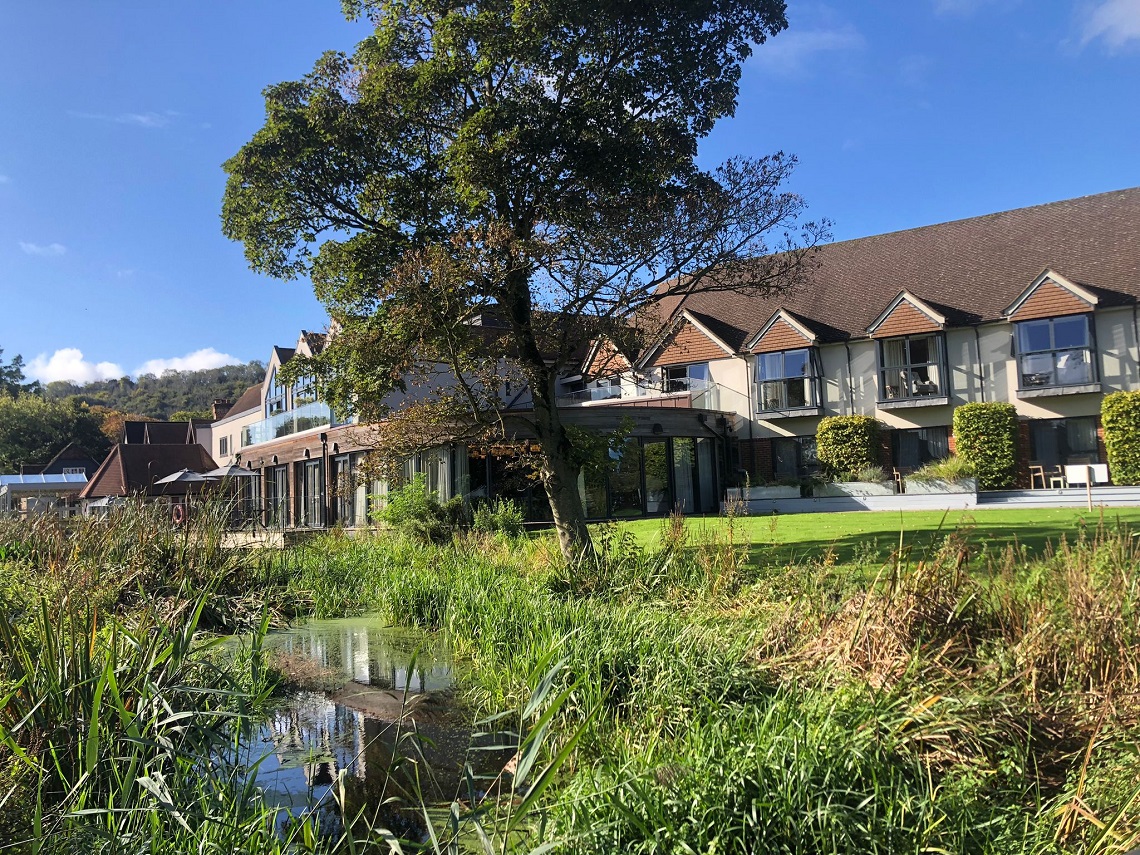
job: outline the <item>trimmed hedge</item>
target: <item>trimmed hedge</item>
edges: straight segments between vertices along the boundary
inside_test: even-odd
[[[875,419],[865,416],[833,416],[821,419],[816,434],[818,459],[829,475],[838,476],[867,469],[878,464],[879,438],[879,424]]]
[[[1112,482],[1118,485],[1140,485],[1140,391],[1110,393],[1103,400],[1101,413],[1105,444]]]
[[[956,443],[956,453],[974,469],[980,490],[1011,489],[1016,484],[1018,415],[1013,404],[997,402],[967,404],[956,408],[953,415],[953,431]]]

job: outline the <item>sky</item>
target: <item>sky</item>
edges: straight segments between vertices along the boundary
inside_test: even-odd
[[[301,328],[322,330],[328,320],[306,281],[279,282],[250,272],[239,246],[221,235],[219,214],[225,178],[221,165],[263,124],[263,87],[304,75],[324,50],[349,50],[368,30],[342,18],[338,0],[257,0],[180,2],[57,0],[0,0],[0,347],[5,361],[21,353],[36,379],[78,381],[267,359],[273,344],[293,345]],[[729,157],[789,151],[801,161],[788,187],[806,198],[810,217],[829,219],[835,239],[847,239],[1140,185],[1140,0],[866,0],[858,3],[788,0],[790,29],[758,47],[743,70],[737,115],[718,124],[701,146],[701,164],[710,168]]]

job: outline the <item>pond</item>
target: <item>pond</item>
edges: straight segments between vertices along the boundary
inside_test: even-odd
[[[511,751],[469,751],[473,735],[471,718],[456,706],[452,661],[446,645],[439,636],[387,625],[374,616],[314,621],[268,635],[265,644],[275,662],[301,687],[283,698],[249,742],[249,760],[261,758],[256,779],[269,801],[294,813],[319,809],[324,827],[339,825],[334,789],[343,775],[345,804],[350,814],[378,815],[395,832],[416,838],[420,819],[384,804],[396,796],[403,804],[445,804],[468,795],[464,765],[469,764],[483,788],[502,771]],[[491,738],[481,737],[476,742],[487,744]]]

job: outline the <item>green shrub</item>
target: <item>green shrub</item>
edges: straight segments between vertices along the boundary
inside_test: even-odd
[[[879,438],[879,424],[875,419],[864,416],[834,416],[821,419],[816,434],[818,459],[830,475],[863,471],[878,464]]]
[[[954,455],[945,459],[928,463],[907,477],[917,481],[942,481],[952,483],[957,483],[973,477],[975,473],[973,464],[959,455]]]
[[[1104,439],[1111,475],[1114,483],[1121,485],[1140,485],[1140,392],[1129,392],[1116,392],[1105,396],[1102,405],[1102,421],[1104,432]]]
[[[953,430],[956,441],[957,453],[963,464],[972,467],[977,478],[979,488],[985,490],[1012,488],[1015,484],[1017,463],[1016,444],[1018,421],[1016,409],[1012,404],[995,402],[965,404],[955,409],[953,417]]]
[[[502,534],[508,537],[519,537],[525,532],[525,517],[522,507],[516,502],[503,498],[497,498],[491,501],[484,501],[477,505],[474,511],[472,523],[473,530],[485,534]]]
[[[405,485],[388,492],[386,505],[375,514],[378,519],[409,538],[423,543],[440,543],[450,540],[463,523],[466,510],[461,497],[456,497],[444,503],[440,502],[436,493],[427,487],[426,479],[422,475],[418,475]]]

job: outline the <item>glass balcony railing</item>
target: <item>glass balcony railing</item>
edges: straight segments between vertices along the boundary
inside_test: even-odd
[[[621,386],[606,386],[583,389],[579,391],[559,396],[558,401],[559,405],[566,406],[582,403],[622,398]]]
[[[322,402],[313,402],[291,410],[277,414],[245,428],[243,438],[243,447],[265,442],[316,428],[331,426],[336,424],[330,407]]]

